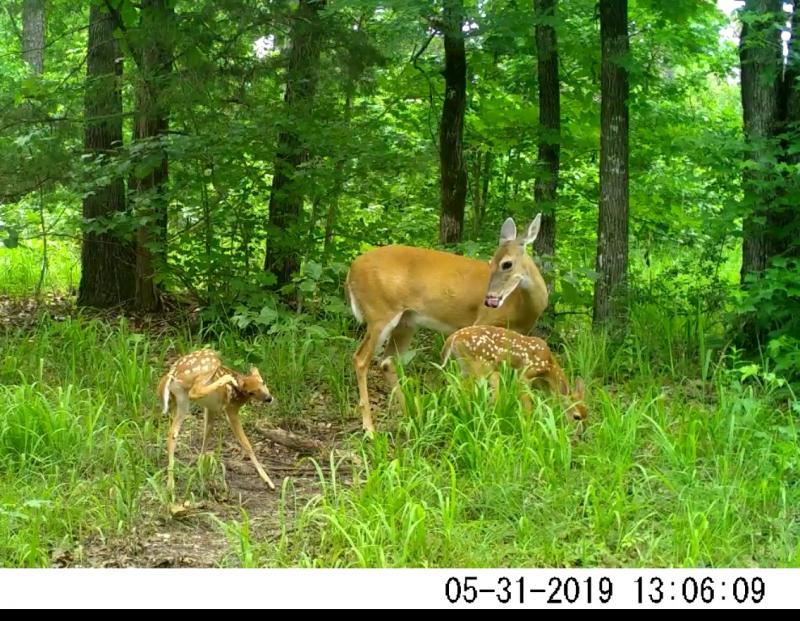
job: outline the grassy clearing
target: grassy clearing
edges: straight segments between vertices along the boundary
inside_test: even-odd
[[[167,500],[164,489],[164,443],[168,422],[161,414],[154,391],[167,359],[175,352],[186,352],[191,346],[184,335],[155,340],[131,330],[125,321],[112,325],[80,318],[61,322],[42,321],[33,331],[0,332],[0,396],[5,406],[0,429],[0,566],[49,566],[53,555],[64,550],[73,551],[90,536],[105,541],[127,535],[146,516],[163,508]],[[320,387],[334,396],[341,385],[342,365],[334,365],[329,351],[309,362],[306,354],[313,348],[309,342],[259,338],[237,347],[225,341],[208,343],[222,350],[233,363],[261,365],[281,402],[270,411],[276,423],[293,416],[293,408]],[[187,498],[203,497],[203,463],[179,463],[177,467],[178,489]],[[328,369],[316,382],[297,382],[306,368]],[[335,378],[329,389],[325,377]],[[185,433],[181,438],[181,446],[189,441]]]
[[[592,418],[583,439],[575,443],[558,402],[536,393],[536,411],[526,416],[509,389],[493,404],[486,383],[463,384],[452,367],[437,369],[438,337],[409,364],[402,384],[409,411],[382,413],[374,443],[352,433],[345,442],[363,457],[361,467],[334,461],[317,464],[317,493],[309,494],[296,479],[281,477],[279,496],[265,515],[253,516],[245,495],[227,500],[231,512],[208,519],[199,516],[178,524],[165,518],[164,443],[167,421],[160,415],[153,389],[169,357],[199,345],[216,346],[234,366],[258,365],[278,400],[268,419],[277,425],[313,419],[342,429],[356,423],[356,388],[351,366],[352,339],[320,337],[298,330],[275,336],[241,337],[226,329],[204,338],[178,328],[157,338],[133,330],[124,320],[112,325],[80,317],[58,322],[43,318],[32,328],[0,332],[0,395],[5,407],[0,423],[0,566],[48,566],[65,550],[81,563],[81,548],[99,540],[109,547],[139,537],[148,520],[158,520],[159,529],[193,531],[226,551],[212,562],[235,566],[800,566],[798,403],[786,386],[763,371],[744,378],[734,352],[725,350],[713,324],[704,317],[669,318],[658,308],[638,308],[628,338],[620,344],[577,323],[562,327],[559,351],[568,375],[586,377]],[[208,478],[221,478],[219,458],[177,460],[178,493],[189,499],[205,498]],[[329,326],[329,334],[345,335],[348,326]]]
[[[411,410],[393,438],[383,437],[365,450],[370,467],[357,484],[345,489],[326,476],[323,494],[310,503],[293,531],[281,538],[279,546],[256,547],[257,562],[265,564],[323,566],[797,566],[800,561],[797,470],[799,464],[797,414],[778,407],[785,400],[765,387],[743,386],[722,366],[715,369],[707,384],[685,380],[682,369],[692,360],[649,349],[655,334],[669,344],[671,330],[651,314],[648,330],[619,349],[587,331],[580,331],[569,345],[571,367],[591,377],[592,423],[582,441],[573,445],[561,410],[544,399],[533,417],[523,415],[516,400],[501,397],[493,407],[488,400],[485,383],[466,388],[451,374],[444,389],[429,391],[410,378],[405,387]]]

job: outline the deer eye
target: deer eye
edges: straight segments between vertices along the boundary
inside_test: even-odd
[[[511,269],[513,263],[511,262],[513,261],[504,261],[503,263],[502,261],[501,268],[503,270],[507,270]]]

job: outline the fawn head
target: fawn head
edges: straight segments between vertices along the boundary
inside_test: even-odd
[[[273,398],[269,390],[256,367],[252,367],[248,375],[241,375],[238,379],[238,390],[250,399],[264,402],[268,404],[273,402]]]
[[[588,409],[584,401],[585,391],[585,385],[582,378],[577,378],[573,389],[571,393],[567,390],[566,386],[562,386],[562,392],[571,398],[572,404],[567,412],[567,416],[572,420],[577,422],[581,422],[586,420],[588,416]]]

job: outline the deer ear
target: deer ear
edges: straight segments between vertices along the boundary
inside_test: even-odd
[[[251,376],[261,378],[259,371],[256,367],[251,367],[250,370],[250,374]]]
[[[584,398],[585,388],[584,380],[578,376],[575,383],[575,393],[578,398],[582,400]]]
[[[516,240],[516,226],[512,217],[508,217],[502,226],[500,236],[500,242],[501,244],[506,242]]]
[[[539,213],[529,225],[524,235],[520,238],[518,240],[521,245],[526,246],[531,243],[537,238],[540,229],[542,213]]]

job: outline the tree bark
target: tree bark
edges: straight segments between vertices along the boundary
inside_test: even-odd
[[[169,124],[169,110],[165,95],[171,72],[174,10],[168,0],[142,0],[138,38],[134,50],[139,70],[139,78],[135,89],[134,140],[147,146],[144,150],[147,165],[141,161],[142,169],[135,174],[131,182],[136,201],[136,212],[140,225],[137,232],[136,263],[136,305],[139,310],[154,312],[161,308],[161,300],[155,280],[158,269],[163,269],[166,263],[167,221],[167,199],[165,195],[168,181],[168,158],[164,143]]]
[[[22,11],[23,18],[22,45],[22,58],[30,67],[34,74],[39,75],[43,74],[44,64],[45,32],[45,0],[23,0]]]
[[[464,35],[462,29],[464,22],[463,0],[445,0],[443,19],[445,58],[445,67],[443,72],[445,80],[445,93],[440,128],[441,201],[440,228],[439,240],[442,245],[461,241],[462,236],[467,186],[467,177],[463,154],[463,133],[466,98],[466,59]]]
[[[779,254],[800,259],[800,211],[797,207],[796,198],[800,189],[800,183],[795,172],[800,161],[800,153],[796,152],[796,146],[800,141],[800,71],[800,54],[797,48],[798,7],[796,2],[791,2],[793,10],[790,17],[789,38],[787,42],[787,56],[779,96],[779,133],[781,137],[781,160],[785,165],[782,191],[778,197],[775,213],[768,219],[772,233],[771,237],[772,255]]]
[[[596,267],[599,277],[595,284],[593,320],[596,325],[612,320],[624,321],[627,315],[625,308],[625,289],[628,259],[628,219],[629,197],[628,189],[629,145],[629,112],[628,108],[629,78],[623,63],[627,62],[629,49],[627,0],[600,0],[601,42],[601,144],[600,167],[600,203],[598,229]]]
[[[300,0],[291,31],[286,78],[285,107],[290,120],[279,133],[269,206],[269,222],[265,264],[264,268],[276,276],[276,288],[280,288],[291,282],[292,275],[298,270],[300,253],[295,241],[300,234],[304,192],[302,185],[296,178],[297,170],[307,158],[307,147],[303,142],[297,128],[301,120],[309,118],[316,90],[321,49],[321,22],[318,14],[325,7],[325,0]],[[294,296],[288,296],[286,301],[290,301]]]
[[[349,158],[347,154],[341,153],[338,158],[335,165],[334,178],[334,186],[331,192],[325,223],[323,249],[323,257],[326,263],[332,249],[336,216],[339,209],[339,200],[345,181],[345,166]],[[349,128],[351,122],[353,97],[355,88],[352,79],[348,79],[348,82],[345,88],[345,100],[343,116],[343,121],[345,128]]]
[[[743,24],[740,41],[741,86],[744,132],[747,145],[746,159],[754,162],[756,166],[746,166],[743,175],[743,186],[746,210],[743,226],[743,238],[741,280],[743,286],[751,275],[759,277],[765,268],[770,252],[767,236],[768,218],[773,197],[774,183],[771,190],[769,177],[773,168],[768,162],[775,154],[776,144],[772,139],[776,132],[778,121],[779,94],[782,66],[780,31],[771,20],[758,19],[768,13],[779,14],[782,10],[782,0],[747,0],[742,13]]]
[[[560,159],[560,99],[557,36],[554,24],[557,12],[557,0],[535,0],[536,22],[535,30],[537,50],[539,110],[539,141],[534,194],[537,210],[543,213],[539,234],[535,242],[535,250],[540,256],[551,257],[555,255],[556,235],[556,205]]]
[[[85,151],[95,159],[113,157],[122,145],[122,111],[121,80],[123,69],[119,44],[113,34],[120,21],[119,12],[106,10],[96,3],[90,6],[87,63],[87,80],[85,96],[85,130],[84,141]],[[81,259],[81,276],[77,305],[105,308],[131,302],[135,293],[135,247],[132,240],[111,230],[103,232],[84,232]],[[125,186],[122,177],[115,177],[105,185],[96,188],[83,199],[83,216],[86,221],[109,219],[126,210]]]

